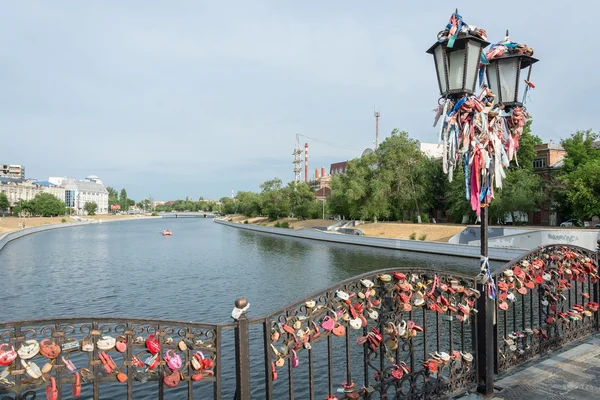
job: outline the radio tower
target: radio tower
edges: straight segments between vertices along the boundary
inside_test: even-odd
[[[297,184],[301,179],[301,169],[302,171],[301,164],[302,162],[301,157],[302,151],[300,145],[300,138],[298,133],[296,136],[296,141],[293,153],[294,159],[293,161],[294,167],[293,171],[295,176],[294,180]]]
[[[374,110],[374,114],[376,121],[376,132],[375,147],[375,151],[378,147],[379,143],[379,120],[380,114],[379,110]]]

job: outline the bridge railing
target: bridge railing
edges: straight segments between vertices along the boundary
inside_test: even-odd
[[[534,358],[590,335],[599,329],[598,321],[599,283],[596,253],[577,246],[552,245],[536,249],[520,258],[508,263],[494,275],[497,293],[496,297],[495,324],[496,373],[500,373]]]
[[[493,290],[477,278],[440,271],[402,268],[374,271],[346,280],[265,316],[250,318],[245,312],[230,324],[208,324],[180,321],[112,318],[62,318],[0,323],[0,374],[0,399],[32,399],[46,391],[56,391],[56,399],[71,398],[80,390],[83,398],[200,398],[333,399],[405,399],[440,398],[488,385],[494,379],[489,360],[495,373],[502,373],[519,364],[591,334],[599,329],[598,304],[600,293],[596,254],[578,247],[554,245],[537,249],[507,264],[493,274]],[[245,299],[238,299],[235,306],[242,309]],[[485,331],[490,318],[493,331]]]

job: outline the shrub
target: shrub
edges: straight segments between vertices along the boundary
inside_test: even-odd
[[[410,240],[416,240],[416,234],[417,236],[416,232],[414,232],[410,234],[409,237]]]
[[[61,221],[61,223],[65,223],[68,221],[64,218],[62,218]]]
[[[262,223],[259,225],[263,226],[267,226],[267,224],[266,223]]]
[[[156,212],[152,212],[151,216],[158,216],[158,213]]]
[[[244,224],[248,224],[249,223],[247,219],[246,221],[245,219]]]
[[[288,222],[286,221],[281,224],[281,228],[284,228],[289,229],[290,227]]]
[[[423,235],[419,237],[420,242],[421,241],[425,241],[427,237],[426,233],[425,235],[424,233]]]
[[[278,227],[277,228],[281,227],[281,225],[278,220],[274,225],[274,227]]]
[[[427,214],[423,213],[420,214],[421,218],[421,222],[424,223],[430,223],[430,221]],[[416,215],[414,215],[411,217],[411,221],[414,223],[418,223],[418,219]]]

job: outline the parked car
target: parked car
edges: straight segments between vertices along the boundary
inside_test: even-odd
[[[571,227],[573,226],[578,227],[582,227],[583,225],[583,224],[580,220],[570,219],[572,220],[568,220],[560,224],[561,227]]]
[[[597,224],[593,227],[597,228],[600,228],[600,224]]]

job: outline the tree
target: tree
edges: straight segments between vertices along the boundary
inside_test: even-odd
[[[108,200],[109,210],[111,205],[115,205],[118,204],[120,205],[118,193],[115,189],[111,187],[107,187],[106,189],[108,193]]]
[[[25,214],[30,215],[37,215],[46,217],[64,215],[65,213],[65,204],[50,193],[42,193],[36,195],[31,201],[22,201],[16,206],[14,211],[15,215]]]
[[[219,211],[220,211],[225,214],[232,214],[236,212],[236,205],[234,200],[228,197],[224,197],[219,200],[221,204],[221,207]]]
[[[95,202],[86,202],[84,205],[84,209],[87,213],[87,214],[91,216],[95,215],[96,209],[97,211],[97,203]]]
[[[282,181],[278,178],[274,178],[260,185],[261,190],[260,197],[260,206],[262,213],[268,216],[269,220],[273,221],[280,218],[289,216],[290,212],[290,203],[288,198],[282,188]]]
[[[318,206],[315,195],[307,184],[303,182],[297,182],[291,181],[285,189],[285,193],[288,199],[293,216],[300,218],[313,218],[318,211]]]
[[[127,196],[127,192],[125,188],[121,189],[119,199],[119,204],[121,208],[122,211],[126,211],[129,209],[129,205]]]
[[[598,173],[600,162],[600,151],[594,147],[593,143],[598,137],[597,133],[589,131],[577,131],[561,143],[567,154],[564,159],[564,166],[557,180],[554,190],[554,194],[557,204],[556,208],[559,213],[568,217],[574,217],[582,219],[588,219],[600,215],[600,208],[598,204],[600,193],[598,178]]]
[[[0,193],[0,210],[5,210],[9,208],[10,207],[10,203],[5,193]]]

